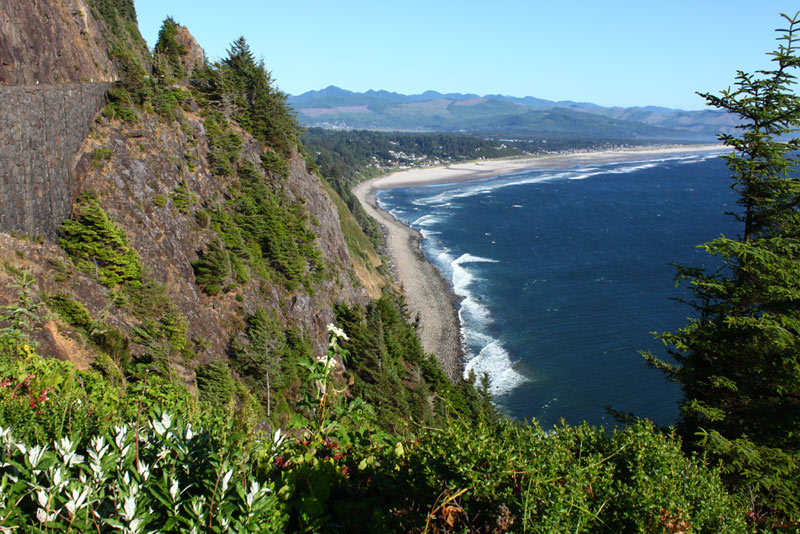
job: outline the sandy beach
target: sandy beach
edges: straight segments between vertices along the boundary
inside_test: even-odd
[[[439,167],[414,169],[381,176],[358,185],[352,190],[367,212],[380,223],[384,230],[393,274],[405,291],[410,317],[420,316],[420,337],[425,350],[436,355],[445,372],[453,379],[459,378],[463,372],[464,364],[459,321],[457,312],[458,300],[452,291],[451,285],[425,257],[420,247],[421,234],[398,221],[395,217],[379,208],[375,196],[376,191],[396,188],[471,181],[536,169],[553,169],[570,167],[588,163],[597,164],[646,159],[682,153],[724,151],[723,145],[702,145],[664,148],[619,150],[573,153],[514,159],[490,160]]]

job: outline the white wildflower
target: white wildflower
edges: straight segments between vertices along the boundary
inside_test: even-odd
[[[27,447],[22,443],[15,443],[16,448],[24,455],[27,454]]]
[[[160,436],[164,434],[166,430],[166,429],[162,423],[155,420],[151,422],[151,425],[156,434]]]
[[[70,499],[65,505],[71,516],[75,514],[75,511],[82,508],[85,502],[86,498],[88,494],[88,488],[84,488],[84,489],[81,493],[76,489],[72,489],[70,492]]]
[[[41,447],[37,445],[28,450],[28,459],[30,464],[32,468],[36,468],[41,460],[43,455],[46,450],[46,447]]]
[[[149,467],[145,462],[141,462],[137,467],[137,471],[144,481],[148,480],[150,474]]]
[[[169,491],[171,496],[174,502],[177,498],[177,496],[179,491],[179,487],[177,479],[173,479]]]
[[[233,469],[231,469],[223,476],[222,481],[222,488],[221,490],[223,494],[224,494],[228,487],[231,478],[233,474]]]
[[[191,422],[186,425],[185,438],[186,441],[190,441],[194,435]]]
[[[127,496],[124,500],[123,509],[121,516],[124,520],[130,522],[133,520],[136,510],[136,503],[135,498],[131,496]]]
[[[40,489],[37,493],[37,500],[39,505],[43,508],[47,507],[48,501],[48,496],[44,489]]]
[[[37,508],[37,519],[42,523],[53,521],[57,518],[58,514],[58,510],[53,511],[49,513],[45,510],[41,508]]]
[[[72,450],[73,444],[69,438],[65,436],[60,440],[55,443],[57,449],[60,455],[64,456]]]
[[[52,486],[58,490],[59,490],[67,483],[63,478],[62,469],[63,468],[59,467],[54,471],[53,471],[51,467]]]
[[[135,519],[131,521],[130,520],[130,524],[129,531],[134,534],[138,532],[142,522],[140,519]]]
[[[122,448],[124,443],[127,436],[127,427],[123,426],[115,426],[115,443],[118,449]]]
[[[286,436],[279,427],[273,434],[273,445],[274,449],[279,449],[282,445],[286,438]]]
[[[191,501],[192,512],[193,511],[195,515],[201,518],[203,517],[203,511],[205,500],[202,496],[198,499],[196,498]]]
[[[328,324],[327,326],[327,330],[332,333],[335,337],[340,338],[345,340],[349,340],[349,338],[344,331],[340,328],[339,328],[332,324]]]

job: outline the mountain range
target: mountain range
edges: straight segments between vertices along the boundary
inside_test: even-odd
[[[516,97],[497,94],[483,95],[426,91],[420,94],[408,95],[382,90],[361,92],[352,92],[333,85],[323,89],[289,96],[289,103],[296,109],[301,125],[327,128],[412,131],[457,132],[490,136],[512,136],[516,138],[565,137],[670,140],[710,140],[720,133],[731,133],[736,125],[735,119],[724,112],[713,110],[689,111],[655,106],[635,107],[604,107],[589,102],[553,101],[530,96]]]

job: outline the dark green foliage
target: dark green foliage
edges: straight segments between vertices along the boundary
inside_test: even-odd
[[[129,122],[136,121],[136,114],[133,101],[129,93],[123,88],[118,87],[108,90],[109,104],[103,110],[103,115],[112,120],[119,119]]]
[[[225,361],[221,360],[213,360],[198,367],[196,372],[197,384],[200,400],[205,402],[210,406],[215,408],[228,406],[233,399],[235,384],[230,369]]]
[[[209,158],[213,174],[221,176],[231,176],[234,172],[236,161],[240,158],[242,147],[242,141],[240,136],[230,129],[221,114],[211,112],[204,121],[204,125],[209,145]]]
[[[145,352],[137,359],[134,374],[147,369],[150,364],[166,374],[172,373],[169,363],[175,355],[190,361],[194,356],[187,338],[187,324],[185,318],[177,311],[167,295],[165,286],[145,275],[137,252],[129,243],[126,233],[112,221],[101,207],[97,198],[90,195],[81,195],[73,208],[73,218],[65,221],[61,227],[62,237],[60,245],[79,268],[105,285],[115,290],[112,294],[114,304],[120,308],[128,308],[140,322],[133,329],[133,342],[145,347]],[[103,324],[93,326],[89,338],[123,367],[127,364],[128,356],[127,340],[124,336],[116,338],[116,330]]]
[[[337,321],[351,339],[340,343],[351,354],[347,366],[353,377],[352,393],[376,407],[382,426],[395,429],[405,421],[412,419],[419,422],[434,420],[452,411],[473,417],[477,420],[494,419],[497,415],[490,399],[481,396],[471,383],[453,384],[444,374],[433,356],[425,354],[414,326],[405,317],[398,298],[385,296],[372,303],[366,311],[341,304],[336,307]],[[433,396],[438,401],[431,403]]]
[[[687,458],[681,451],[679,439],[661,434],[649,424],[638,424],[610,436],[587,425],[555,428],[549,434],[537,426],[504,421],[494,426],[458,418],[439,428],[426,428],[405,439],[377,431],[368,406],[358,399],[338,411],[330,435],[293,444],[280,460],[280,493],[291,503],[289,524],[292,531],[404,533],[413,532],[632,532],[672,534],[682,532],[745,533],[744,510],[726,493],[717,471],[709,468],[698,458]]]
[[[199,253],[199,260],[191,262],[194,270],[196,282],[202,287],[206,293],[212,296],[221,292],[226,286],[226,280],[229,280],[231,272],[231,264],[229,254],[222,243],[218,240],[214,240],[208,244],[207,251],[203,253]]]
[[[78,268],[95,277],[101,283],[112,288],[121,284],[139,280],[142,272],[138,254],[130,245],[126,234],[110,220],[100,205],[96,197],[84,194],[75,202],[72,218],[64,221],[60,227],[61,237],[59,243]]]
[[[207,228],[210,223],[210,216],[209,212],[205,209],[201,209],[195,212],[195,220],[197,224],[201,228]]]
[[[253,316],[248,318],[244,338],[237,338],[232,342],[230,352],[231,364],[265,409],[265,413],[271,417],[276,411],[286,417],[289,407],[288,401],[294,403],[298,401],[302,383],[297,362],[310,354],[312,350],[309,340],[295,328],[285,328],[277,319],[274,313],[258,308]]]
[[[783,519],[800,521],[800,322],[800,182],[796,154],[800,141],[783,139],[800,125],[800,99],[791,87],[795,79],[790,72],[800,65],[796,45],[800,12],[793,18],[786,17],[788,28],[782,31],[780,48],[772,54],[776,69],[752,74],[739,72],[735,89],[724,91],[720,97],[704,94],[709,103],[740,116],[742,135],[720,137],[733,151],[726,159],[732,174],[732,186],[740,195],[742,234],[736,239],[722,237],[701,246],[706,252],[718,258],[721,266],[716,272],[680,267],[677,280],[689,280],[694,294],[693,307],[699,315],[677,333],[661,334],[677,366],[647,355],[648,360],[680,384],[685,395],[680,426],[685,437],[724,461],[727,481],[743,495],[756,522],[766,520],[773,525]]]
[[[185,182],[182,181],[180,185],[176,188],[170,196],[173,205],[180,213],[185,214],[189,213],[189,208],[196,205],[199,201],[197,195],[188,189]]]
[[[97,169],[104,161],[108,161],[112,155],[112,151],[107,148],[96,148],[92,153],[92,168]]]
[[[79,302],[74,300],[65,293],[59,293],[48,298],[47,301],[48,306],[58,313],[65,322],[70,325],[84,330],[88,332],[92,327],[94,322],[88,310]]]
[[[158,39],[154,49],[158,65],[158,60],[165,62],[168,68],[163,70],[162,75],[170,75],[176,78],[182,78],[186,76],[186,70],[180,58],[187,53],[185,46],[178,42],[175,38],[178,33],[178,25],[172,17],[168,17],[164,20],[158,35]]]
[[[261,156],[261,164],[263,169],[267,172],[279,178],[287,178],[289,174],[289,166],[287,161],[275,152],[271,151],[265,151]]]
[[[265,68],[263,61],[256,61],[243,36],[232,44],[228,57],[217,63],[195,71],[193,84],[199,96],[227,117],[232,117],[240,127],[280,154],[287,157],[291,155],[297,143],[298,126],[293,112],[286,102],[286,95],[275,87],[270,74]]]
[[[217,231],[229,255],[231,266],[239,282],[245,282],[250,278],[243,263],[264,276],[276,275],[290,290],[302,285],[308,292],[313,292],[313,283],[320,281],[325,275],[325,269],[315,236],[308,227],[309,219],[302,202],[289,202],[281,184],[268,182],[264,175],[250,161],[242,161],[238,169],[240,188],[226,204],[225,208],[219,207],[211,213],[211,227]],[[221,268],[223,264],[215,260],[215,264]]]
[[[26,437],[29,443],[45,444],[63,436],[70,436],[75,440],[82,440],[87,443],[91,433],[110,429],[120,422],[134,420],[138,414],[146,416],[155,410],[167,409],[174,413],[189,414],[194,402],[185,387],[168,382],[158,376],[150,376],[143,381],[116,386],[100,373],[94,370],[82,371],[75,368],[71,363],[41,356],[32,351],[25,359],[10,359],[0,354],[0,389],[0,426],[14,428],[15,434]]]

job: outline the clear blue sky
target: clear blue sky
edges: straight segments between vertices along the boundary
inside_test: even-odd
[[[380,0],[295,1],[237,0],[134,0],[142,33],[152,48],[163,20],[168,15],[189,28],[212,61],[223,57],[232,41],[244,34],[256,56],[263,59],[282,90],[292,95],[333,85],[354,91],[383,89],[412,95],[427,90],[484,94],[498,93],[561,100],[589,101],[606,106],[656,105],[687,109],[703,109],[704,103],[693,91],[718,91],[732,85],[737,69],[750,71],[771,66],[765,53],[776,49],[775,28],[782,25],[780,11],[792,15],[800,8],[799,3],[782,0],[628,0],[546,0],[464,0],[460,1],[420,0],[387,3]]]

